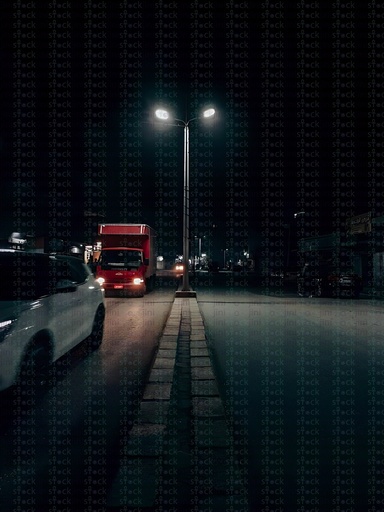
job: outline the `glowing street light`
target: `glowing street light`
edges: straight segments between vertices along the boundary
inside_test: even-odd
[[[211,107],[202,112],[201,116],[190,119],[186,121],[179,119],[172,119],[168,111],[163,108],[156,109],[155,116],[162,121],[174,121],[179,124],[174,125],[177,126],[184,126],[184,177],[183,200],[183,273],[183,278],[182,291],[179,295],[190,296],[195,293],[190,290],[189,281],[189,123],[194,120],[201,118],[207,119],[213,117],[215,114],[215,109]]]
[[[169,118],[169,114],[166,110],[162,109],[157,109],[155,112],[156,117],[162,120],[168,120]]]

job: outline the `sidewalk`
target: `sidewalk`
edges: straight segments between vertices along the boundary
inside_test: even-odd
[[[121,459],[120,468],[109,495],[107,504],[108,510],[167,511],[223,512],[227,510],[248,511],[245,481],[246,469],[239,465],[234,442],[226,420],[223,405],[219,395],[208,352],[203,324],[196,298],[176,298],[159,344],[159,348],[144,395],[136,422],[130,433]]]

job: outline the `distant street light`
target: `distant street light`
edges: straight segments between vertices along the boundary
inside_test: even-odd
[[[291,240],[291,221],[289,221],[289,222],[286,226],[288,229],[288,234],[287,253],[287,262],[286,264],[288,268],[290,264]],[[301,216],[305,215],[307,213],[304,211],[294,212],[293,217],[296,219]]]
[[[226,268],[226,254],[228,251],[228,249],[223,249],[223,267],[225,271]]]
[[[205,109],[200,117],[196,117],[186,121],[179,119],[172,119],[168,111],[162,108],[158,108],[155,112],[155,116],[162,121],[174,121],[179,124],[174,125],[177,126],[184,126],[184,180],[183,203],[183,277],[182,292],[190,292],[189,279],[189,123],[194,120],[201,118],[212,118],[215,114],[215,108]]]
[[[195,240],[198,240],[198,255],[199,259],[201,258],[202,248],[202,239],[206,238],[206,236],[204,235],[201,237],[195,236]]]

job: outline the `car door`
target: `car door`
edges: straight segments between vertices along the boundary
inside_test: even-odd
[[[67,352],[83,339],[83,326],[81,306],[81,298],[78,292],[78,284],[70,266],[65,259],[59,259],[54,258],[50,259],[49,280],[50,322],[50,328],[54,335],[54,359],[58,358]]]
[[[77,283],[77,287],[76,291],[78,307],[75,313],[79,316],[76,320],[79,325],[79,333],[81,333],[81,339],[85,339],[91,332],[98,304],[97,296],[98,296],[97,290],[94,285],[94,279],[89,270],[82,261],[72,257],[68,257],[68,263],[71,269],[72,280]]]

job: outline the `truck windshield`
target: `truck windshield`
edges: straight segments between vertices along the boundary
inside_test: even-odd
[[[113,268],[117,268],[123,270],[131,270],[139,268],[142,263],[142,255],[141,251],[133,250],[116,250],[112,249],[102,251],[100,256],[99,263],[103,270],[108,270]]]

